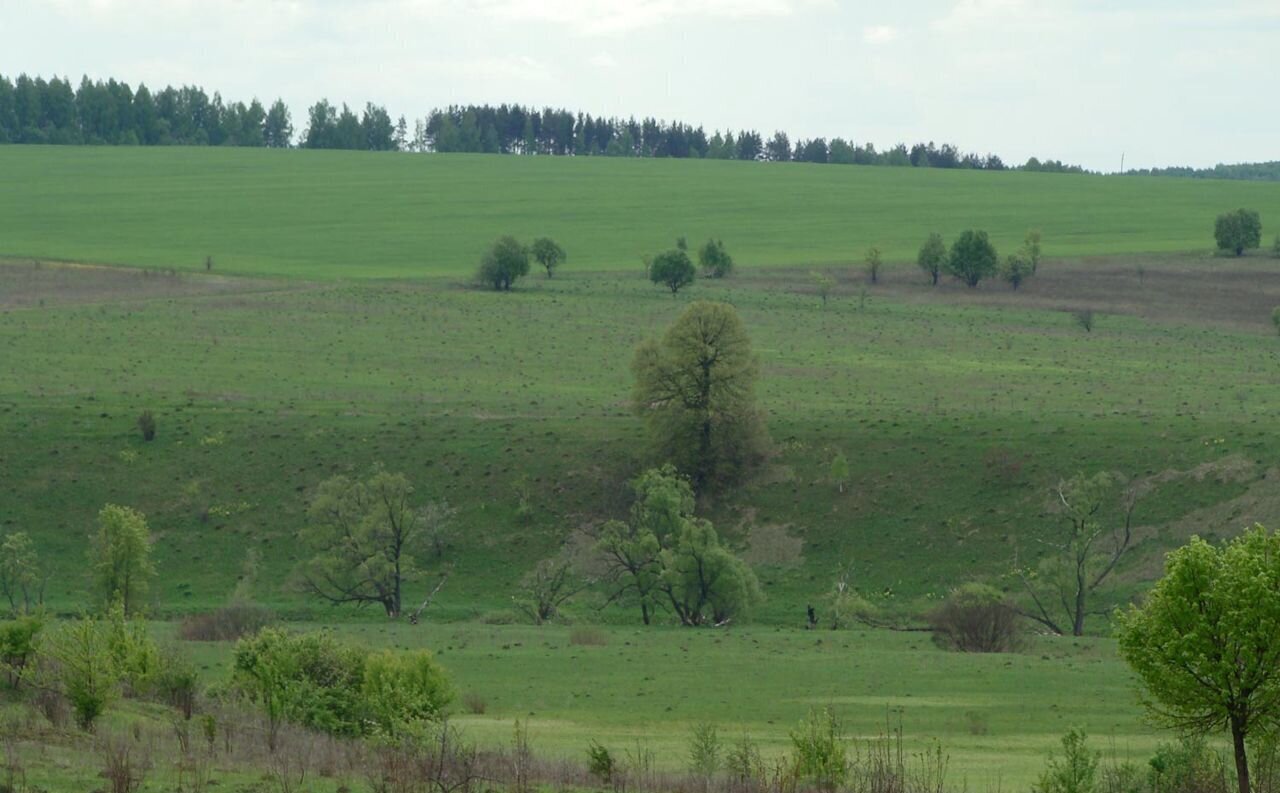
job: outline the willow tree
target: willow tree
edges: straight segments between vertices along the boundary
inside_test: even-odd
[[[735,481],[763,460],[769,440],[753,393],[759,368],[743,323],[732,306],[718,302],[698,301],[690,304],[660,340],[649,340],[638,346],[632,366],[635,377],[633,400],[635,411],[646,420],[658,454],[690,477],[696,492]]]

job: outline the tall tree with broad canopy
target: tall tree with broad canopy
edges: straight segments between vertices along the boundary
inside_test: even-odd
[[[491,286],[495,291],[509,291],[516,279],[528,274],[530,267],[528,248],[510,235],[498,238],[483,256],[477,275],[478,281]]]
[[[997,252],[985,231],[965,230],[952,245],[946,266],[949,273],[973,289],[981,280],[996,273],[998,266]]]
[[[1242,256],[1245,250],[1258,248],[1261,244],[1261,224],[1259,212],[1242,208],[1219,215],[1215,224],[1215,239],[1220,250],[1231,251],[1237,256]]]
[[[637,348],[632,366],[635,378],[633,408],[647,422],[657,453],[691,478],[696,493],[714,486],[735,482],[764,459],[768,441],[761,414],[756,406],[754,388],[759,368],[747,333],[735,309],[728,304],[706,301],[692,302],[660,340],[647,340]]]
[[[540,237],[533,242],[530,250],[533,257],[545,270],[548,278],[552,278],[556,268],[567,259],[566,253],[562,247],[552,239],[547,237]]]
[[[1142,681],[1147,708],[1156,719],[1176,729],[1202,734],[1225,729],[1231,736],[1239,793],[1250,793],[1249,739],[1280,721],[1280,569],[1280,535],[1257,526],[1223,546],[1213,546],[1197,537],[1168,556],[1164,575],[1141,607],[1132,607],[1119,618],[1120,652]]]
[[[377,465],[363,481],[339,474],[320,483],[308,511],[309,523],[300,536],[312,556],[300,564],[296,574],[300,588],[332,604],[380,605],[390,619],[400,617],[405,583],[417,575],[416,557],[428,551],[431,539],[425,511],[412,505],[413,487],[403,474],[389,472]]]
[[[129,507],[107,504],[99,513],[97,530],[90,538],[90,564],[95,592],[99,605],[105,608],[118,602],[126,615],[132,615],[140,609],[147,593],[150,579],[157,574],[150,558],[151,539],[146,519],[142,513]]]

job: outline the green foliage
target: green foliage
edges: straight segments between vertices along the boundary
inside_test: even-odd
[[[1042,257],[1042,234],[1040,230],[1036,229],[1027,231],[1025,236],[1022,251],[1022,256],[1030,264],[1030,270],[1032,274],[1036,273]]]
[[[986,231],[965,230],[951,247],[946,266],[948,272],[971,288],[975,287],[984,279],[996,273],[998,266],[998,258],[995,248],[990,241]]]
[[[650,281],[657,285],[666,286],[674,296],[682,288],[694,282],[696,275],[696,270],[686,251],[678,247],[675,249],[663,252],[654,257],[648,266],[648,274]]]
[[[755,403],[755,383],[759,367],[744,327],[734,307],[723,303],[700,301],[690,304],[660,340],[648,340],[637,348],[632,365],[635,381],[632,400],[636,412],[645,420],[658,455],[690,475],[696,491],[736,482],[763,461],[768,442],[761,415]]]
[[[718,239],[709,239],[698,251],[699,264],[705,276],[713,278],[723,278],[731,274],[734,266],[733,260],[724,245],[723,241]]]
[[[26,532],[12,532],[6,534],[0,544],[0,593],[7,599],[12,615],[29,614],[33,608],[42,604],[45,580],[33,541]]]
[[[401,615],[405,585],[418,573],[416,559],[427,552],[430,527],[426,519],[440,514],[423,512],[411,503],[414,489],[405,476],[376,465],[363,480],[338,475],[323,481],[317,489],[308,510],[309,524],[300,537],[312,555],[297,568],[298,584],[306,591],[334,604],[377,604],[389,618]]]
[[[1062,757],[1051,755],[1035,789],[1036,793],[1095,793],[1098,789],[1098,775],[1101,753],[1090,750],[1087,743],[1087,736],[1082,730],[1071,729],[1062,738]]]
[[[477,273],[477,279],[480,283],[490,285],[495,291],[509,291],[517,279],[528,274],[530,267],[530,256],[528,248],[511,236],[505,235],[497,239],[483,256]]]
[[[588,747],[588,772],[597,779],[603,787],[608,788],[612,785],[613,779],[616,772],[616,763],[611,754],[605,746],[593,740]]]
[[[362,690],[362,702],[379,733],[394,736],[407,730],[411,731],[424,723],[440,719],[447,705],[453,700],[454,690],[445,672],[428,650],[410,652],[383,651],[369,655],[365,662]]]
[[[807,718],[791,734],[793,772],[798,779],[810,783],[818,790],[831,792],[840,789],[848,775],[849,766],[846,756],[844,727],[834,711],[829,708],[811,710]]]
[[[1034,273],[1035,269],[1030,260],[1021,254],[1012,254],[1006,257],[1000,276],[1013,287],[1014,291],[1018,289],[1024,281]]]
[[[689,768],[691,773],[703,781],[704,786],[719,772],[722,762],[722,748],[717,727],[713,722],[699,722],[692,727],[688,738]]]
[[[99,606],[107,606],[119,601],[126,615],[131,615],[143,607],[150,580],[157,574],[151,560],[151,539],[145,516],[140,512],[131,508],[108,504],[99,512],[97,532],[90,537],[90,565],[94,592]]]
[[[1184,737],[1180,742],[1161,744],[1148,764],[1147,782],[1150,790],[1160,793],[1228,793],[1227,766],[1221,754],[1209,746],[1201,736]]]
[[[1165,573],[1141,607],[1131,607],[1119,620],[1120,652],[1144,685],[1147,708],[1156,719],[1182,730],[1200,734],[1225,729],[1231,734],[1241,790],[1248,790],[1247,739],[1280,717],[1280,643],[1274,639],[1280,632],[1280,535],[1257,526],[1218,548],[1197,537],[1167,557]]]
[[[97,720],[120,695],[120,671],[113,651],[110,627],[101,620],[85,617],[77,620],[67,621],[50,630],[41,647],[38,661],[37,676],[41,686],[54,689],[67,698],[78,726],[85,730],[92,730]]]
[[[29,664],[35,656],[40,635],[46,624],[45,617],[36,615],[27,615],[0,624],[0,663],[7,677],[8,685],[12,688],[18,687]]]
[[[936,286],[940,277],[948,262],[948,255],[944,240],[941,234],[935,232],[930,234],[918,252],[917,265],[931,278],[931,284]]]
[[[1243,255],[1244,250],[1258,248],[1261,243],[1261,225],[1260,216],[1257,211],[1243,208],[1218,215],[1215,225],[1215,239],[1220,250],[1233,252],[1237,256]]]
[[[763,599],[759,584],[751,569],[722,544],[714,528],[708,521],[694,518],[686,520],[670,546],[663,551],[661,557],[663,569],[662,586],[672,609],[683,625],[694,626],[710,624],[721,625],[746,614]]]
[[[538,237],[531,245],[530,252],[533,257],[545,270],[548,278],[552,277],[559,265],[567,259],[567,255],[564,249],[552,239],[547,237]]]

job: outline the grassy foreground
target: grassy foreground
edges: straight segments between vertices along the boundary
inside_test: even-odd
[[[641,256],[663,250],[681,233],[694,242],[721,236],[740,263],[752,266],[860,261],[868,247],[879,246],[889,261],[912,259],[925,235],[936,230],[951,238],[967,227],[987,228],[1001,250],[1015,248],[1028,228],[1042,228],[1050,256],[1201,250],[1211,247],[1213,217],[1241,205],[1260,210],[1265,225],[1280,221],[1280,185],[1201,180],[708,161],[393,154],[242,149],[0,146],[1,255],[197,270],[211,254],[218,272],[315,278],[469,276],[484,247],[499,234],[550,235],[563,242],[577,270],[639,270]]]

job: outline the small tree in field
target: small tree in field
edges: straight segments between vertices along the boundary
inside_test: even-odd
[[[1026,279],[1035,271],[1029,260],[1018,254],[1006,256],[1001,275],[1012,287],[1016,291]]]
[[[37,553],[30,537],[26,532],[14,532],[5,535],[0,545],[0,592],[9,603],[11,612],[16,616],[30,613],[33,608],[42,604],[45,578],[40,571]]]
[[[1250,738],[1274,725],[1280,717],[1280,609],[1280,535],[1258,526],[1225,545],[1215,547],[1197,537],[1167,557],[1165,573],[1141,608],[1134,607],[1121,615],[1119,628],[1120,652],[1137,674],[1145,690],[1147,708],[1156,719],[1180,730],[1202,734],[1225,729],[1231,736],[1240,793],[1251,793],[1247,745]]]
[[[695,268],[686,251],[680,248],[676,248],[659,254],[653,258],[649,265],[649,278],[655,284],[664,286],[670,290],[673,296],[682,288],[693,283],[696,276]]]
[[[528,274],[530,265],[529,258],[529,250],[512,236],[503,236],[496,240],[484,255],[477,273],[477,280],[492,287],[495,291],[508,291],[518,278]]]
[[[733,269],[735,263],[720,239],[709,240],[699,249],[698,256],[700,265],[705,276],[715,278],[722,278],[728,276]]]
[[[1024,239],[1024,243],[1022,251],[1025,258],[1030,266],[1030,270],[1032,274],[1036,273],[1042,256],[1042,233],[1038,230],[1029,230]]]
[[[824,306],[827,304],[829,296],[835,285],[834,279],[828,275],[814,271],[811,276]]]
[[[918,266],[930,277],[932,285],[936,286],[940,276],[947,264],[948,256],[945,244],[941,234],[935,233],[930,234],[920,249],[917,260]]]
[[[132,508],[108,504],[99,513],[97,530],[90,538],[90,566],[98,605],[105,607],[115,602],[120,603],[126,615],[132,615],[141,607],[151,578],[155,576],[155,569],[150,560],[151,540],[145,516]]]
[[[872,247],[868,251],[865,258],[865,263],[866,269],[869,279],[872,284],[878,283],[878,279],[882,268],[882,258],[880,250],[876,247]]]
[[[992,275],[997,271],[998,265],[997,253],[985,231],[965,230],[952,245],[947,263],[948,272],[971,288],[976,287],[983,279]]]
[[[839,493],[843,493],[845,486],[850,474],[849,463],[843,452],[838,451],[832,461],[830,467],[830,474],[831,478],[837,485]]]
[[[553,277],[554,270],[568,258],[563,248],[553,240],[547,237],[540,237],[533,242],[530,250],[533,257],[545,270],[548,278]]]
[[[1259,212],[1243,208],[1218,215],[1215,226],[1215,239],[1220,250],[1233,252],[1237,256],[1242,256],[1245,250],[1257,248],[1261,245],[1261,224]]]

